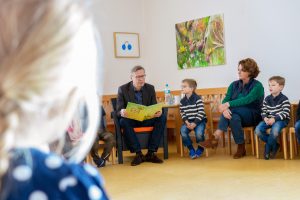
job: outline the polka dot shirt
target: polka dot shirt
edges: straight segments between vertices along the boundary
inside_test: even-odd
[[[11,160],[9,169],[2,179],[0,199],[7,200],[74,200],[106,200],[108,198],[103,187],[103,181],[98,172],[94,167],[85,164],[83,165],[66,163],[62,158],[54,154],[46,154],[34,149],[19,149],[12,152],[13,157]]]

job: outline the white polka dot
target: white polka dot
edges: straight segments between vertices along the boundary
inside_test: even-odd
[[[44,192],[40,191],[35,191],[31,193],[29,197],[29,200],[48,200],[48,197],[47,196]]]
[[[100,189],[100,188],[94,185],[90,187],[88,191],[89,198],[93,200],[101,199],[103,194],[103,193]]]
[[[32,171],[30,167],[26,165],[22,165],[17,167],[13,170],[13,176],[16,180],[21,181],[26,181],[30,179],[32,175]]]
[[[84,164],[84,168],[86,172],[93,176],[97,176],[99,174],[97,170],[93,167],[90,165],[86,164],[85,166]]]
[[[61,191],[65,191],[67,188],[68,187],[72,187],[76,185],[77,183],[77,179],[73,176],[68,176],[70,177],[66,177],[62,179],[59,183],[59,188]]]
[[[62,166],[63,162],[61,158],[57,156],[53,155],[52,155],[48,157],[47,157],[45,161],[45,165],[50,169],[56,169]]]

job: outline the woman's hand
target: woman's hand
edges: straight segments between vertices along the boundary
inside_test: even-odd
[[[223,111],[223,115],[225,118],[230,120],[231,118],[231,114],[232,114],[230,110],[229,109],[225,109],[227,110]]]
[[[223,104],[220,104],[218,108],[220,113],[222,113],[230,107],[229,103],[227,102]]]

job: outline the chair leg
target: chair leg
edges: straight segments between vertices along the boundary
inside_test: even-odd
[[[229,130],[227,131],[228,135],[228,142],[229,154],[232,155],[231,144],[231,131]]]
[[[122,147],[119,146],[117,149],[118,149],[118,162],[119,164],[123,164],[123,158]]]
[[[223,148],[225,148],[225,133],[223,131],[222,136],[222,140]]]
[[[180,156],[183,157],[184,153],[184,148],[182,138],[180,135]]]
[[[255,152],[254,141],[254,131],[252,127],[250,133],[251,141],[252,155],[255,156]]]
[[[299,153],[298,150],[298,140],[297,140],[295,132],[294,133],[293,135],[294,139],[294,144],[295,154],[297,157]]]
[[[288,132],[289,137],[290,147],[290,158],[291,160],[294,159],[294,139],[293,134],[294,134],[292,130],[290,128],[289,134]]]
[[[164,159],[168,159],[168,145],[167,134],[167,130],[165,130],[164,136],[163,140],[164,138],[163,145]]]
[[[113,164],[115,164],[115,162],[116,154],[115,156],[116,150],[114,146],[112,149],[111,157],[112,163]]]
[[[259,140],[258,135],[255,134],[255,140],[256,152],[256,156],[258,160],[259,158]]]
[[[286,128],[282,130],[283,143],[283,147],[284,159],[287,160],[287,156],[288,158],[287,153],[287,141]]]
[[[91,165],[92,165],[92,159],[90,153],[88,153],[85,159],[85,162]]]

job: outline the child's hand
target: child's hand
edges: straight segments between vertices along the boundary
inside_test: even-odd
[[[196,125],[193,121],[191,124],[190,122],[190,128],[193,129],[197,126]]]
[[[185,123],[188,128],[190,125],[190,124],[186,119]]]
[[[275,118],[271,118],[268,120],[269,124],[267,125],[273,125],[275,122]]]
[[[265,117],[264,120],[264,121],[268,126],[269,124],[269,118]]]

